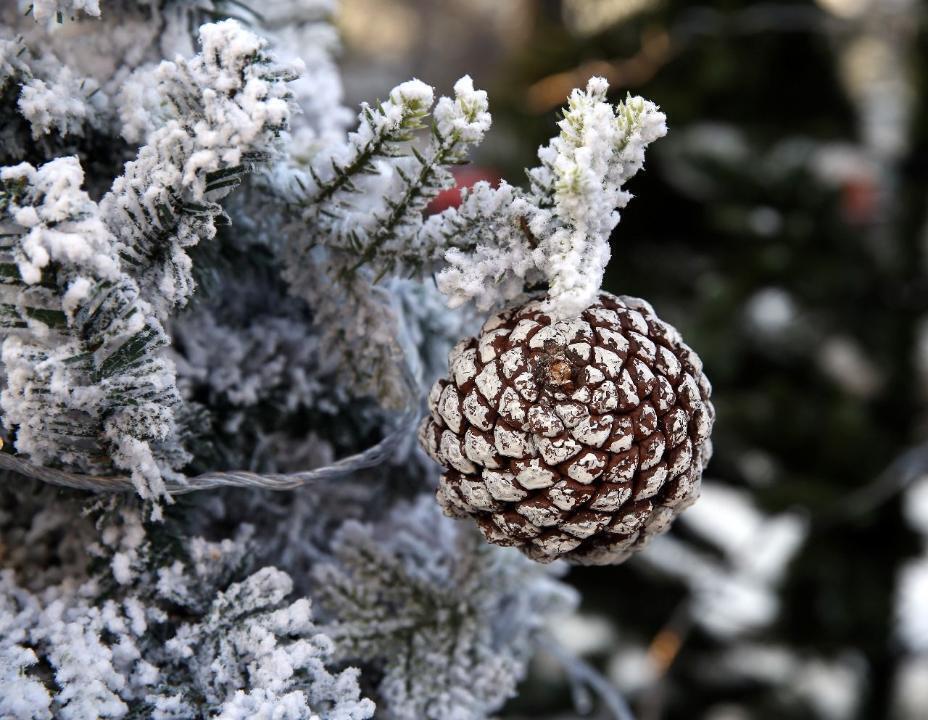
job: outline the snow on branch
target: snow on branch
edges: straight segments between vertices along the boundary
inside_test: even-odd
[[[27,4],[27,12],[33,16],[39,22],[53,19],[60,23],[66,18],[72,18],[81,12],[91,17],[99,17],[101,12],[98,0],[30,0]]]
[[[3,139],[2,148],[3,157],[24,157],[30,144],[54,136],[59,138],[83,136],[87,127],[101,127],[100,112],[108,100],[96,79],[78,76],[69,66],[60,63],[51,52],[33,52],[23,43],[22,38],[10,39],[0,37],[0,95],[4,100],[0,113],[0,125]]]
[[[333,640],[318,630],[308,598],[292,598],[293,582],[288,574],[271,566],[252,572],[245,568],[255,551],[252,528],[243,524],[234,535],[217,543],[189,535],[155,542],[131,508],[103,511],[95,528],[84,518],[69,517],[54,506],[24,523],[32,543],[50,542],[50,561],[29,569],[30,578],[14,562],[0,573],[0,716],[35,720],[145,717],[163,720],[285,718],[289,720],[368,720],[374,713],[374,703],[361,695],[357,669],[332,670]],[[62,579],[55,564],[69,562],[68,574]],[[29,673],[29,669],[40,664],[44,671]],[[69,531],[59,533],[59,523],[64,523]]]
[[[317,631],[313,623],[310,603],[305,597],[286,605],[285,599],[292,593],[293,583],[287,574],[272,567],[265,567],[216,595],[205,615],[194,622],[181,625],[166,647],[169,662],[180,667],[191,666],[196,688],[205,694],[206,703],[221,710],[215,717],[221,720],[242,720],[277,716],[286,709],[286,717],[301,720],[328,718],[335,720],[365,720],[373,716],[374,703],[360,697],[357,669],[349,669],[333,676],[324,665],[334,651],[332,640]]]
[[[49,710],[51,699],[47,689],[38,681],[28,676],[28,670],[38,664],[38,658],[33,650],[29,647],[24,629],[17,626],[16,618],[11,609],[4,608],[5,600],[0,597],[0,717],[25,718],[32,720],[50,720],[52,716]],[[8,571],[3,571],[0,575],[0,585],[9,586]]]
[[[523,295],[528,287],[538,286],[545,278],[536,265],[532,243],[526,235],[524,224],[516,209],[527,206],[520,190],[503,181],[496,189],[482,181],[463,191],[461,204],[429,219],[422,229],[422,243],[434,258],[444,259],[446,265],[437,276],[438,288],[447,296],[450,307],[456,307],[473,300],[479,309],[486,311],[498,304],[510,301]]]
[[[444,236],[450,247],[444,255],[448,265],[438,276],[439,286],[455,306],[474,299],[483,310],[518,295],[519,279],[529,285],[543,280],[548,286],[547,309],[562,317],[574,316],[591,303],[600,287],[604,270],[610,258],[609,237],[631,195],[622,186],[642,167],[646,146],[666,133],[665,117],[653,103],[631,95],[615,107],[606,102],[607,83],[601,78],[592,78],[585,91],[574,90],[559,124],[561,133],[539,151],[540,166],[529,170],[530,188],[528,193],[504,184],[496,190],[483,185],[473,189],[459,209],[449,209],[426,227],[431,237]]]
[[[334,537],[332,561],[315,567],[318,592],[333,619],[325,631],[336,641],[339,657],[371,660],[383,676],[379,690],[387,715],[398,720],[481,720],[495,712],[513,693],[532,653],[535,636],[549,614],[570,610],[577,600],[572,590],[555,580],[550,569],[533,563],[515,552],[486,545],[473,532],[444,517],[429,494],[415,502],[396,504],[391,513],[372,526],[348,520]]]
[[[372,266],[378,278],[396,269],[402,258],[415,256],[417,236],[427,204],[441,191],[454,185],[449,167],[466,162],[468,149],[482,140],[491,123],[485,91],[474,90],[471,78],[464,76],[454,85],[455,98],[441,97],[432,111],[433,89],[417,79],[404,83],[391,90],[389,101],[374,109],[366,105],[362,107],[359,129],[350,135],[346,145],[316,159],[309,170],[316,186],[305,199],[306,219],[312,219],[320,232],[319,241],[328,246],[358,254],[353,267]],[[431,110],[432,114],[430,141],[421,152],[413,142],[414,132],[422,128]],[[364,175],[376,177],[373,183],[363,183]],[[377,189],[379,193],[363,192],[368,189]]]
[[[415,161],[410,170],[405,167],[406,163],[397,163],[394,168],[396,176],[384,199],[385,210],[373,216],[373,227],[369,229],[367,238],[358,236],[356,240],[360,254],[357,265],[374,262],[378,276],[393,271],[405,260],[405,264],[416,264],[416,256],[419,248],[416,241],[426,206],[440,191],[452,187],[454,183],[448,167],[466,163],[468,148],[481,142],[491,123],[485,92],[475,90],[470,78],[466,76],[454,84],[455,98],[442,97],[434,108],[431,141],[423,154],[409,146]]]
[[[338,208],[347,203],[349,195],[358,191],[355,182],[360,176],[378,174],[376,162],[404,156],[402,145],[411,141],[414,132],[422,128],[433,104],[433,89],[419,80],[410,80],[392,89],[387,100],[374,109],[364,102],[361,110],[358,129],[349,134],[346,145],[336,147],[334,151],[316,158],[308,170],[315,183],[305,202],[312,215],[323,216],[334,214]]]
[[[334,323],[332,349],[344,357],[364,358],[351,366],[355,389],[384,397],[397,389],[397,349],[390,308],[377,301],[380,280],[404,274],[421,278],[436,272],[438,285],[452,308],[473,300],[482,311],[547,287],[546,309],[562,318],[577,314],[594,301],[610,256],[609,237],[631,195],[623,186],[642,167],[646,145],[666,133],[665,117],[653,103],[631,96],[616,106],[607,102],[607,82],[593,77],[585,90],[574,90],[559,125],[560,134],[539,150],[540,165],[529,171],[530,186],[527,191],[503,182],[496,188],[482,182],[463,194],[461,206],[425,218],[427,204],[439,191],[454,186],[449,167],[466,162],[469,150],[483,139],[491,124],[485,92],[475,89],[469,76],[454,84],[454,98],[442,97],[432,110],[432,88],[415,80],[398,85],[379,107],[362,106],[359,128],[342,144],[318,154],[307,167],[275,167],[271,186],[296,213],[287,241],[285,275],[295,293],[305,298],[323,326]],[[370,310],[346,319],[340,310],[347,297]],[[415,137],[431,113],[431,139],[420,149]]]
[[[85,122],[92,121],[94,108],[89,100],[96,91],[98,86],[94,80],[75,77],[71,70],[62,66],[56,78],[48,81],[33,77],[23,85],[18,104],[21,113],[31,124],[33,139],[48,134],[54,129],[62,136],[81,133]]]
[[[174,409],[178,403],[173,366],[155,352],[167,342],[163,329],[131,278],[121,271],[113,238],[94,204],[82,189],[83,173],[77,158],[60,158],[37,168],[25,163],[0,170],[0,321],[5,386],[0,395],[4,426],[16,430],[16,452],[38,463],[96,474],[112,473],[114,468],[129,471],[141,496],[153,499],[164,494],[161,446],[174,434]]]
[[[393,88],[387,101],[376,107],[362,106],[358,129],[349,135],[346,143],[318,156],[304,172],[294,172],[285,191],[298,210],[300,224],[309,231],[289,234],[285,275],[294,292],[307,300],[322,328],[330,327],[331,348],[340,354],[358,393],[371,392],[392,405],[407,391],[403,383],[396,317],[388,296],[376,288],[379,281],[402,270],[420,269],[427,257],[419,243],[426,205],[442,190],[454,184],[448,167],[465,162],[469,147],[481,141],[491,122],[485,92],[475,89],[469,76],[454,84],[455,98],[441,97],[433,109],[433,88],[415,79]],[[422,151],[415,146],[415,133],[424,128],[431,112],[431,138]],[[357,311],[345,319],[343,303],[348,297]]]
[[[285,82],[296,77],[297,68],[278,65],[265,54],[265,42],[232,19],[202,26],[199,32],[201,52],[190,60],[163,61],[150,77],[143,74],[134,76],[134,83],[155,83],[159,100],[147,121],[149,130],[136,159],[126,164],[125,174],[114,182],[112,190],[100,203],[105,220],[118,239],[121,258],[160,318],[165,318],[173,306],[185,304],[195,287],[188,247],[215,236],[217,220],[225,219],[217,201],[229,193],[249,170],[268,161],[279,152],[279,138],[287,127],[290,113],[289,92]]]
[[[384,406],[398,409],[410,402],[410,388],[405,376],[403,352],[398,337],[398,319],[394,300],[384,287],[375,284],[367,271],[347,272],[347,260],[352,257],[330,252],[320,246],[304,257],[299,269],[304,279],[298,292],[312,308],[314,324],[318,327],[324,345],[328,351],[336,355],[339,375],[350,386],[353,396],[376,396]],[[351,307],[351,312],[346,314],[345,309]]]

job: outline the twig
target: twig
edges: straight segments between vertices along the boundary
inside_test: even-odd
[[[618,691],[612,684],[590,665],[568,651],[550,635],[544,633],[539,640],[540,646],[557,660],[567,675],[575,708],[581,714],[587,715],[594,709],[590,689],[594,692],[616,720],[635,720],[631,710]]]
[[[837,515],[854,517],[870,512],[910,486],[914,482],[928,473],[928,443],[905,451],[871,482],[850,494],[837,504]]]
[[[693,626],[693,619],[690,607],[690,602],[687,598],[676,608],[670,618],[655,636],[648,649],[648,656],[657,671],[658,679],[667,673],[678,655]]]
[[[648,693],[643,695],[639,707],[642,720],[656,720],[661,717],[665,695],[661,683],[676,659],[693,626],[694,621],[691,609],[691,601],[688,597],[678,605],[662,628],[654,637],[647,651],[647,655],[655,670],[656,674]]]

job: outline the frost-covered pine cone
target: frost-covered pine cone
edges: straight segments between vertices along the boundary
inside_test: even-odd
[[[557,321],[544,311],[540,299],[506,310],[487,321],[479,337],[462,340],[449,356],[450,379],[438,380],[429,394],[430,415],[420,427],[420,441],[428,453],[446,469],[436,495],[447,515],[474,517],[488,542],[518,547],[529,556],[545,563],[561,557],[580,564],[620,563],[660,532],[698,496],[702,471],[712,451],[709,436],[715,413],[710,401],[711,388],[696,353],[683,343],[678,331],[659,319],[647,301],[601,293],[597,302],[573,320]]]

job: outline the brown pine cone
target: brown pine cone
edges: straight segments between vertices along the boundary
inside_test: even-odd
[[[685,345],[676,330],[659,319],[644,300],[601,293],[597,302],[573,320],[557,321],[543,311],[540,299],[502,312],[486,322],[479,337],[460,341],[449,356],[450,378],[437,381],[428,396],[430,414],[420,427],[420,443],[445,469],[436,496],[448,516],[473,516],[487,540],[498,545],[516,546],[533,559],[547,563],[560,557],[579,564],[610,564],[624,561],[654,535],[665,531],[674,517],[698,497],[702,471],[712,452],[709,437],[715,413],[710,401],[711,388],[695,352]]]

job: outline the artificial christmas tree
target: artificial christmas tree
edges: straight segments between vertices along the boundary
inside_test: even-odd
[[[472,300],[481,314],[544,290],[543,311],[560,322],[579,316],[598,296],[618,211],[631,197],[622,186],[642,167],[645,146],[665,133],[664,116],[653,103],[631,96],[614,106],[602,78],[571,94],[557,137],[541,149],[527,189],[477,182],[458,206],[428,217],[425,210],[491,127],[487,95],[464,76],[446,98],[418,79],[400,83],[378,105],[364,105],[352,132],[334,62],[330,3],[273,0],[256,12],[237,0],[160,0],[105,3],[44,0],[0,7],[0,153],[2,482],[0,486],[0,716],[18,718],[267,718],[345,720],[380,718],[477,720],[491,716],[516,689],[550,616],[578,602],[553,569],[482,541],[471,525],[443,518],[433,496],[437,470],[415,447],[415,417],[451,346],[471,331],[474,311],[459,307]],[[705,388],[683,402],[696,416]],[[48,483],[98,492],[55,491]]]

